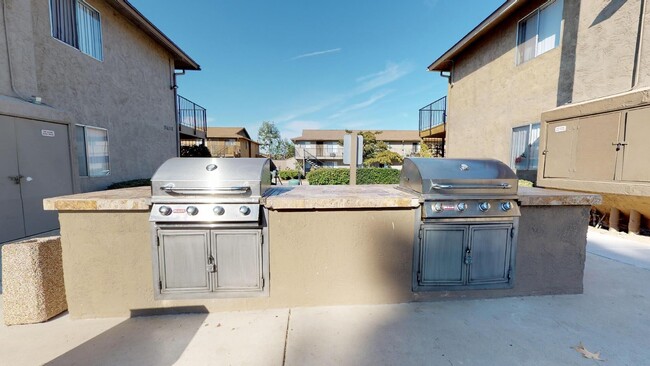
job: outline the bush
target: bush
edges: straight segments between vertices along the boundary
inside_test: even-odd
[[[400,171],[396,169],[388,168],[362,168],[357,170],[357,184],[361,185],[368,184],[399,184]]]
[[[282,170],[278,172],[278,175],[280,179],[284,180],[297,179],[301,178],[302,174],[301,171],[293,169],[289,169],[287,170]]]
[[[311,171],[306,175],[310,185],[345,185],[349,184],[349,169],[343,168],[324,168],[320,169],[315,169]]]
[[[180,151],[180,156],[183,157],[211,157],[211,154],[209,150],[205,145],[201,144],[202,145],[188,146],[181,146]]]
[[[399,183],[400,170],[389,168],[357,168],[357,184],[361,185],[374,184],[395,184]],[[349,169],[343,168],[324,168],[311,171],[306,175],[310,185],[345,185],[349,184]]]
[[[131,180],[120,182],[114,183],[108,186],[107,188],[108,190],[125,188],[138,187],[144,186],[148,186],[152,185],[150,179],[133,179],[135,180]]]
[[[523,187],[534,187],[533,182],[526,180],[520,179],[518,182],[518,186]]]

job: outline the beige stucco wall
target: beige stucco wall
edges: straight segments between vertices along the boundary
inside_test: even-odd
[[[589,206],[522,206],[517,253],[514,288],[500,290],[412,292],[412,262],[416,209],[391,209],[269,211],[270,277],[267,282],[270,287],[270,297],[194,300],[154,300],[151,237],[147,211],[64,211],[60,214],[65,285],[70,314],[73,318],[127,316],[136,310],[185,306],[204,306],[210,312],[306,306],[395,303],[465,298],[512,296],[581,292]]]
[[[575,103],[628,91],[632,88],[635,48],[636,47],[641,0],[613,1],[594,0],[590,1],[581,1],[578,25],[578,39],[575,51],[575,61],[568,57],[564,61],[569,64],[574,61],[575,66],[573,76],[569,66],[563,76],[573,81],[573,95],[572,102]],[[646,33],[641,50],[638,87],[650,86],[650,42]],[[650,7],[646,7],[644,27],[650,26]]]
[[[148,178],[163,161],[176,155],[176,136],[174,104],[174,91],[170,88],[173,65],[167,52],[160,46],[102,1],[94,0],[87,2],[100,12],[102,28],[104,61],[99,61],[51,37],[48,1],[32,0],[34,33],[34,50],[36,59],[39,93],[43,96],[44,102],[72,113],[76,123],[108,128],[111,175],[105,178],[81,178],[82,191],[94,190],[103,187],[111,182],[135,178]]]
[[[63,112],[68,123],[89,125],[108,129],[111,175],[104,177],[81,177],[75,182],[78,190],[87,191],[100,189],[115,181],[150,177],[158,166],[167,159],[176,155],[176,134],[174,104],[174,91],[170,88],[172,81],[173,63],[168,52],[101,0],[86,1],[100,13],[104,59],[100,61],[91,57],[51,36],[49,1],[35,0],[6,0],[13,80],[22,97],[41,96],[43,103]],[[16,98],[10,84],[7,52],[3,21],[0,16],[0,94]],[[23,117],[56,121],[62,113],[54,111],[52,117],[37,115]],[[76,177],[78,171],[75,157],[72,163]],[[14,109],[0,112],[15,115]]]
[[[60,212],[64,273],[70,315],[76,318],[89,317],[128,316],[131,310],[192,305],[203,305],[210,311],[227,311],[315,305],[393,303],[409,301],[411,297],[410,287],[414,210],[401,210],[294,212],[270,212],[270,297],[238,299],[184,300],[154,300],[153,293],[152,250],[148,212]]]
[[[561,46],[556,48],[522,64],[516,65],[516,45],[517,23],[545,1],[531,1],[471,47],[456,57],[453,72],[453,80],[448,89],[447,144],[446,157],[459,157],[495,158],[505,162],[510,162],[512,127],[539,122],[541,111],[555,107],[556,103],[560,61]]]

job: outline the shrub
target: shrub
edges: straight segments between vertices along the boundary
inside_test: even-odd
[[[534,187],[533,182],[526,180],[520,179],[518,182],[518,186],[525,187]]]
[[[283,180],[298,179],[302,177],[301,171],[293,169],[289,169],[287,170],[280,170],[278,173],[279,178]]]
[[[400,170],[389,168],[357,168],[357,184],[361,185],[368,184],[395,184],[399,183]],[[311,171],[306,175],[310,185],[345,185],[349,184],[350,171],[346,168],[324,168]]]
[[[152,185],[150,179],[135,179],[131,180],[118,182],[112,184],[107,187],[108,190],[125,188],[136,187],[144,186],[148,186]]]
[[[310,185],[345,185],[349,184],[349,169],[343,168],[324,168],[320,169],[315,169],[311,171],[306,175]]]
[[[400,171],[396,169],[388,168],[361,168],[357,170],[357,184],[361,185],[366,184],[399,184]]]
[[[180,156],[183,157],[211,157],[211,154],[209,150],[205,145],[201,144],[202,145],[188,146],[181,146],[180,151]]]

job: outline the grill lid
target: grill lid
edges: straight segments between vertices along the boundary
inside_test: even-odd
[[[270,160],[266,158],[171,158],[161,165],[152,177],[152,203],[169,202],[258,202],[263,192],[271,185],[270,166]]]
[[[498,160],[490,159],[460,159],[438,158],[405,158],[401,172],[399,185],[401,189],[412,191],[422,195],[424,199],[434,198],[438,196],[451,197],[467,197],[467,195],[485,197],[509,197],[516,198],[517,193],[518,179],[515,173],[506,165]]]

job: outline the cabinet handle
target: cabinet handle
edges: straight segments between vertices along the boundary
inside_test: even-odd
[[[472,258],[470,249],[468,248],[465,253],[464,262],[466,265],[470,265],[472,262]]]

